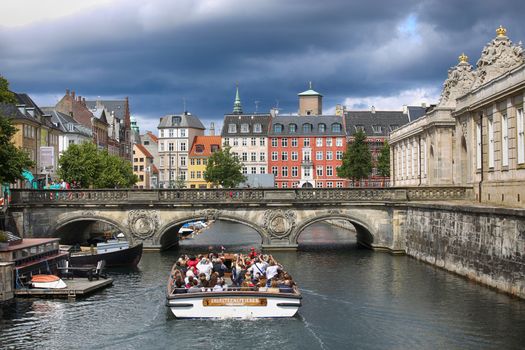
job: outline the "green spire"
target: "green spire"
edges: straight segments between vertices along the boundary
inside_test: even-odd
[[[234,103],[233,113],[236,114],[241,114],[243,113],[242,108],[241,99],[240,101],[238,85],[237,83],[236,90],[236,95]]]

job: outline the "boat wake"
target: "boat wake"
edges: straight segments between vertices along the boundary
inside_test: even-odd
[[[305,327],[312,335],[317,341],[319,343],[320,349],[326,349],[326,347],[323,341],[316,333],[312,328],[310,325],[310,323],[305,319],[303,315],[299,314],[299,318],[303,323]]]

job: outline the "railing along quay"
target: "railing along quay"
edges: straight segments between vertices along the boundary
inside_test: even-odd
[[[369,202],[388,202],[465,200],[470,198],[472,189],[468,187],[423,187],[419,188],[337,188],[289,189],[169,189],[148,190],[126,189],[68,190],[35,190],[13,189],[10,205],[19,206],[46,204],[67,205],[114,205],[138,203],[180,205],[235,203],[257,204],[272,203],[312,203]]]

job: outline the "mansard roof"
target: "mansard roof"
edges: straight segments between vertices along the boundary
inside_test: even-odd
[[[293,115],[285,116],[281,115],[273,118],[269,133],[272,136],[345,136],[344,119],[340,116],[331,115],[309,116],[301,116]],[[275,132],[274,126],[278,124],[283,125],[282,132]],[[340,124],[339,131],[332,131],[332,124]],[[311,126],[310,131],[305,131],[304,124],[310,124]],[[324,132],[320,131],[321,124],[324,124]],[[296,125],[296,129],[295,132],[290,128]]]
[[[268,136],[269,125],[271,121],[271,114],[226,114],[224,117],[223,128],[222,126],[221,136],[225,137],[246,136],[244,137],[253,136]],[[241,132],[241,125],[246,124],[248,125],[248,132]],[[254,125],[259,124],[261,125],[261,132],[254,132]],[[233,133],[229,126],[231,124],[235,125],[235,130]]]
[[[348,111],[345,113],[346,129],[348,136],[354,135],[359,129],[363,129],[367,136],[373,137],[376,136],[388,136],[391,131],[408,123],[409,122],[408,115],[403,113],[402,111]]]
[[[205,128],[204,126],[198,117],[187,112],[176,115],[169,115],[162,117],[159,123],[158,128],[189,128],[200,129],[204,130]]]

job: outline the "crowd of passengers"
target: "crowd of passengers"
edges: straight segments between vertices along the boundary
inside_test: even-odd
[[[282,266],[276,262],[272,255],[258,254],[253,247],[248,255],[238,254],[233,255],[230,269],[225,264],[226,259],[223,253],[210,253],[206,255],[191,256],[183,255],[176,262],[172,277],[174,293],[187,293],[211,291],[217,292],[231,290],[293,293],[295,284],[290,274],[283,270]],[[227,276],[230,276],[231,284],[227,284]]]

